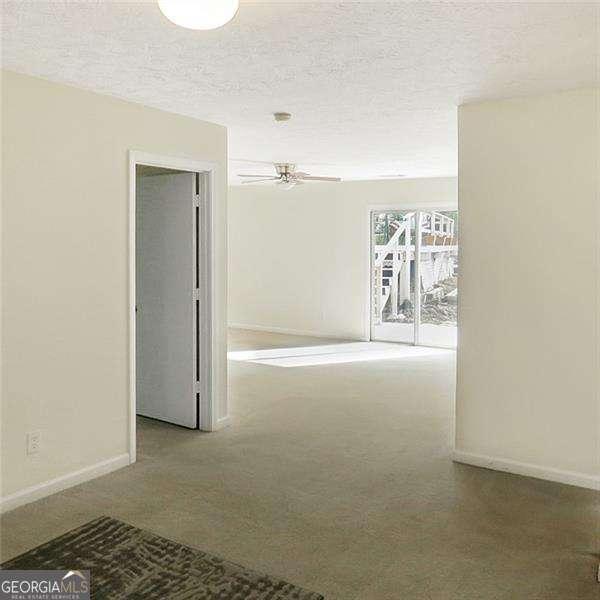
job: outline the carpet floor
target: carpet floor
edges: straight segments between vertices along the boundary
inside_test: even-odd
[[[595,491],[454,463],[450,455],[455,368],[453,351],[372,359],[371,352],[359,352],[364,360],[349,361],[340,341],[232,329],[230,339],[229,392],[232,425],[216,433],[203,433],[143,418],[138,420],[138,458],[135,464],[0,515],[0,550],[4,561],[105,514],[167,538],[323,594],[327,600],[598,600],[600,587],[596,579],[600,546],[600,494]]]

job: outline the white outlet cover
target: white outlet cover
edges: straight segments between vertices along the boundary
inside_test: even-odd
[[[41,431],[28,432],[26,436],[27,450],[27,455],[33,455],[38,454],[40,450],[41,440]]]

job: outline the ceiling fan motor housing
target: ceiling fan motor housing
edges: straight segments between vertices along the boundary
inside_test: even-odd
[[[275,163],[275,168],[277,173],[281,178],[282,181],[287,183],[294,177],[296,166],[295,164],[287,163]]]

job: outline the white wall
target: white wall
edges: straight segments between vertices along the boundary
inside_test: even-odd
[[[287,191],[265,185],[233,186],[229,193],[229,321],[231,325],[349,338],[364,338],[367,334],[369,265],[368,246],[368,205],[392,205],[402,207],[430,207],[451,208],[456,206],[456,179],[451,178],[307,184]]]
[[[461,262],[456,444],[458,460],[589,486],[600,485],[599,322],[599,257],[600,91],[581,90],[539,97],[461,106],[459,113],[459,208],[461,216]]]
[[[216,186],[220,200],[215,213],[217,246],[215,259],[219,267],[216,282],[219,353],[222,364],[219,374],[220,417],[226,416],[226,181],[226,130],[221,127],[104,96],[9,72],[3,72],[2,107],[3,279],[2,494],[5,498],[57,478],[53,488],[101,470],[125,464],[128,451],[128,157],[129,149],[219,162],[219,174]],[[25,455],[25,432],[38,430],[42,432],[42,452],[34,458]]]

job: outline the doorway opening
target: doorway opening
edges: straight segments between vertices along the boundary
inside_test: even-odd
[[[214,164],[130,152],[130,299],[130,462],[136,461],[136,416],[141,415],[193,429],[214,430],[213,371],[212,367],[214,328],[212,308],[212,213]]]
[[[458,258],[458,211],[384,210],[373,209],[370,213],[371,242],[370,247],[371,280],[370,293],[371,304],[370,319],[371,340],[397,342],[434,347],[455,348],[457,344]]]

